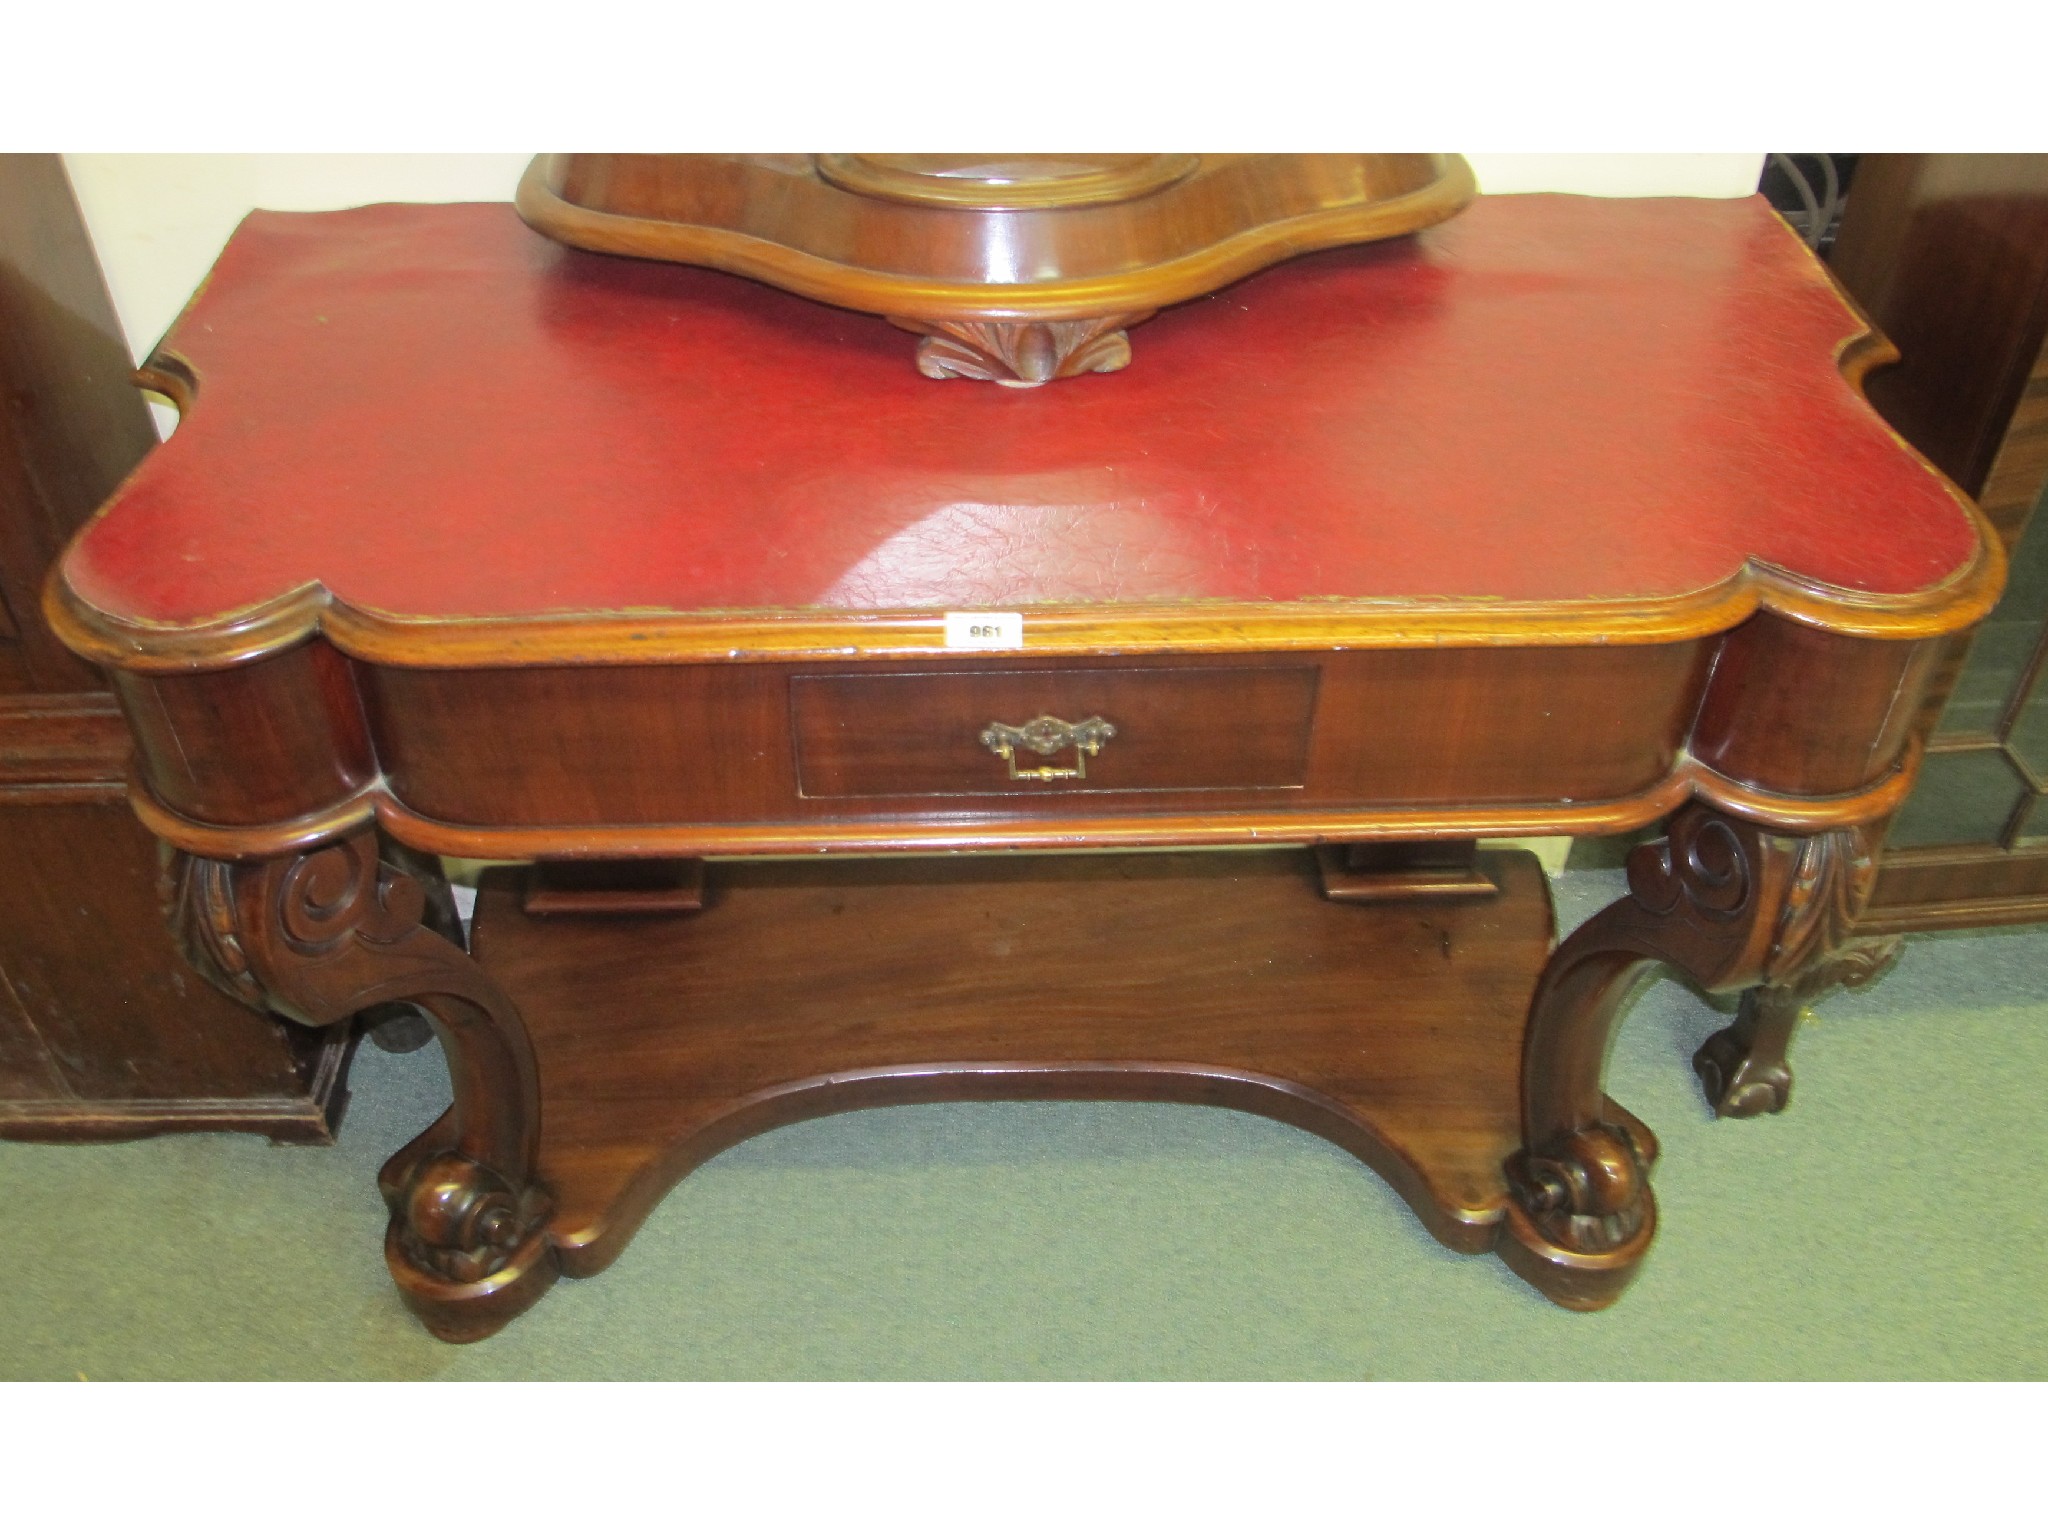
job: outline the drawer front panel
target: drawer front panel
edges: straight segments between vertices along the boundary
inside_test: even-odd
[[[1305,666],[1158,668],[1069,668],[1054,670],[798,675],[791,679],[791,704],[800,792],[806,799],[1296,788],[1306,782],[1319,668]],[[1067,744],[1041,754],[1030,740],[1049,745],[1062,734],[1054,724],[1024,731],[1040,719],[1076,726],[1098,751]],[[1027,742],[999,731],[993,739],[1013,744],[1010,762],[983,740],[985,733],[1003,725],[1024,732]]]

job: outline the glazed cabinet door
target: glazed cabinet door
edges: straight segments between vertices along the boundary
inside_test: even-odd
[[[1872,155],[1861,160],[1833,257],[1837,276],[1901,349],[1901,363],[1870,377],[1869,396],[1898,430],[1977,499],[2007,546],[2012,561],[2007,593],[1967,647],[1952,647],[1930,704],[1941,710],[1915,792],[1893,822],[1864,927],[1883,932],[2048,918],[2048,542],[2048,525],[2037,515],[2048,481],[2048,155]]]

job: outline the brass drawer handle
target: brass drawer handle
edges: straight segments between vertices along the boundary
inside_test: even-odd
[[[1072,779],[1085,780],[1087,759],[1095,755],[1116,733],[1115,726],[1095,715],[1076,724],[1043,714],[1020,727],[997,722],[984,729],[979,738],[983,745],[1006,762],[1010,780],[1046,781]],[[1077,751],[1074,767],[1043,766],[1029,769],[1018,767],[1014,754],[1020,746],[1046,758],[1069,748]]]

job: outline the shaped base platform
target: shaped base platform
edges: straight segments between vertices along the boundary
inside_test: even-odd
[[[538,1177],[554,1200],[546,1253],[523,1254],[518,1273],[443,1299],[408,1288],[408,1300],[444,1338],[478,1338],[539,1297],[554,1272],[591,1276],[615,1259],[651,1209],[692,1168],[745,1137],[804,1118],[860,1107],[965,1099],[1132,1099],[1214,1104],[1268,1115],[1329,1138],[1381,1173],[1447,1247],[1476,1254],[1496,1246],[1510,1205],[1502,1164],[1520,1146],[1519,1085],[1524,1019],[1554,931],[1548,891],[1536,859],[1517,852],[1481,856],[1501,894],[1489,900],[1359,906],[1326,900],[1311,852],[1272,852],[774,862],[711,865],[700,913],[643,918],[528,915],[519,870],[488,873],[476,909],[471,951],[526,1018],[542,1083]],[[450,1139],[445,1119],[391,1161],[386,1187]],[[1514,1265],[1548,1293],[1544,1263]]]

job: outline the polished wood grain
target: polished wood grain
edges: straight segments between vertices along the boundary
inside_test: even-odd
[[[1334,901],[1380,902],[1490,899],[1499,888],[1478,862],[1475,840],[1445,840],[1437,842],[1321,844],[1314,849],[1324,897]]]
[[[521,909],[530,917],[583,917],[670,915],[700,911],[704,903],[705,863],[700,859],[647,859],[542,861],[526,866]]]
[[[1700,761],[1739,781],[1816,793],[1841,792],[1875,779],[1897,764],[1906,749],[1939,644],[1846,639],[1768,614],[1730,632],[1722,643],[1690,737],[1690,750]],[[1822,721],[1862,721],[1863,728],[1836,734]]]
[[[828,303],[885,315],[899,328],[918,333],[917,371],[934,380],[959,378],[1026,386],[1122,369],[1132,358],[1128,331],[1166,305],[1192,300],[1290,255],[1408,233],[1451,216],[1472,199],[1476,183],[1461,157],[1436,155],[943,154],[697,155],[572,154],[536,157],[518,190],[520,215],[542,233],[586,249],[719,267]]]
[[[142,779],[196,821],[216,823],[280,819],[307,809],[308,791],[324,805],[347,801],[375,780],[377,768],[350,661],[326,645],[307,645],[239,667],[201,674],[165,677],[119,672],[115,686],[135,733]]]
[[[2048,846],[2022,849],[1936,847],[1887,851],[1881,865],[1877,889],[1862,923],[1871,933],[1904,933],[2048,921]]]
[[[824,302],[886,315],[935,320],[1061,320],[1153,309],[1199,297],[1289,255],[1406,233],[1452,216],[1476,190],[1468,165],[1451,155],[669,155],[570,154],[537,156],[517,190],[521,217],[551,237],[589,249],[724,268]]]
[[[895,800],[913,796],[1098,795],[1153,790],[1299,789],[1308,771],[1319,671],[1313,664],[1254,667],[1111,668],[795,674],[788,679],[797,793],[807,799],[857,798]],[[1043,715],[1073,723],[1099,717],[1115,734],[1085,765],[1085,778],[1015,779],[981,737],[992,724],[1023,725]],[[1083,759],[1073,749],[1018,757],[1025,771],[1072,766]]]
[[[258,826],[220,827],[188,821],[158,805],[141,785],[130,785],[130,805],[146,825],[177,845],[212,857],[245,858],[310,847],[373,823],[414,848],[460,859],[506,859],[889,854],[959,849],[989,852],[1463,838],[1594,835],[1639,829],[1693,799],[1786,831],[1809,831],[1890,814],[1905,799],[1919,762],[1911,752],[1892,773],[1853,794],[1815,798],[1762,792],[1690,762],[1640,794],[1598,802],[1292,811],[1232,809],[998,819],[934,815],[784,824],[467,826],[421,817],[376,784],[354,799],[298,820]]]
[[[1793,828],[1882,815],[1905,792],[1924,645],[1841,637],[1760,618],[1709,645],[1439,649],[1238,656],[1224,669],[1196,655],[1114,665],[958,659],[945,665],[849,662],[831,673],[773,663],[674,667],[409,669],[350,664],[320,642],[217,673],[120,673],[141,749],[137,806],[161,836],[209,856],[256,856],[307,845],[377,817],[412,845],[461,857],[677,855],[902,849],[945,844],[1106,846],[1195,841],[1580,833],[1636,827],[1696,794],[1752,819]],[[1170,730],[1106,747],[1085,781],[1015,787],[978,738],[993,716],[1099,712],[1113,698],[1124,717]],[[1198,747],[1201,732],[1230,733],[1228,716],[1191,729],[1184,709],[1206,689],[1245,689],[1260,711],[1242,717],[1264,758],[1219,771],[1242,746]],[[830,711],[856,689],[893,700],[886,728],[855,750]],[[1771,689],[1777,666],[1809,690],[1791,707]]]
[[[1188,154],[840,154],[810,155],[815,174],[830,185],[871,198],[920,208],[939,207],[985,212],[1049,210],[1129,203],[1178,185],[1202,169],[1202,157]],[[666,178],[688,180],[703,156],[663,156],[671,165]]]
[[[701,915],[634,922],[635,964],[616,965],[617,925],[524,914],[517,871],[488,871],[480,889],[473,948],[527,1021],[542,1086],[540,1173],[558,1201],[549,1229],[567,1275],[590,1275],[612,1261],[672,1183],[723,1147],[779,1124],[854,1107],[963,1098],[1162,1099],[1237,1107],[1299,1124],[1352,1150],[1393,1184],[1441,1242],[1470,1253],[1491,1248],[1506,1210],[1502,1163],[1518,1142],[1516,1050],[1521,1016],[1550,947],[1547,889],[1533,855],[1484,855],[1501,897],[1429,910],[1345,906],[1323,900],[1312,860],[1294,850],[1268,853],[713,865]],[[438,1126],[400,1158],[420,1156],[441,1140]]]
[[[2006,430],[1977,495],[1989,519],[2010,550],[2024,534],[2048,480],[2048,334],[2044,340],[2006,424]]]
[[[71,800],[102,801],[119,798],[132,752],[132,740],[116,699],[109,693],[28,692],[14,695],[0,694],[0,802],[55,803]]]

